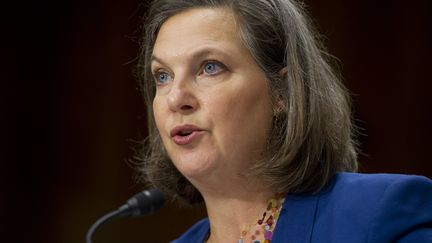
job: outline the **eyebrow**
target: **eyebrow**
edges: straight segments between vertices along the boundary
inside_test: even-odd
[[[165,62],[160,58],[156,56],[153,54],[152,53],[151,59],[151,63],[155,61],[162,64],[162,65],[167,66]]]
[[[219,48],[209,47],[202,47],[192,53],[188,58],[197,59],[202,58],[211,54],[214,54],[220,56],[225,56],[230,57],[230,55],[225,51],[220,50]],[[152,63],[154,61],[156,61],[162,64],[163,65],[167,66],[165,62],[159,57],[153,54],[152,53],[151,59]]]

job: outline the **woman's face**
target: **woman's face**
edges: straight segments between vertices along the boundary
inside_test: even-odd
[[[162,26],[155,42],[151,67],[158,88],[153,103],[155,121],[164,145],[171,159],[180,172],[191,180],[218,178],[222,180],[237,177],[255,162],[263,157],[272,120],[272,111],[270,94],[265,75],[256,63],[248,50],[241,42],[232,12],[225,9],[202,8],[185,11],[170,17]]]

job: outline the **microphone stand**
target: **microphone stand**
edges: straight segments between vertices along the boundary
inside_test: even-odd
[[[160,191],[156,189],[152,189],[143,191],[135,195],[131,198],[123,205],[116,210],[109,213],[103,216],[96,221],[89,229],[86,235],[86,243],[92,243],[92,237],[98,227],[99,227],[108,221],[116,217],[123,216],[140,216],[148,214],[154,212],[163,206],[165,199],[164,194]]]
[[[120,210],[115,210],[103,216],[96,221],[89,229],[86,235],[86,243],[92,243],[92,237],[97,228],[99,227],[108,221],[116,217],[120,216]]]

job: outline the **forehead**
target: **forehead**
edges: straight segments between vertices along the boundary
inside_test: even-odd
[[[156,56],[180,56],[190,54],[193,50],[202,48],[204,46],[208,46],[214,49],[219,49],[226,52],[247,52],[244,47],[241,40],[236,20],[232,11],[226,8],[197,8],[181,12],[169,18],[162,26],[158,34],[153,51]]]

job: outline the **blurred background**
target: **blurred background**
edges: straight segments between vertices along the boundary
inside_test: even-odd
[[[142,16],[146,9],[146,2],[135,0],[120,1],[108,0],[65,0],[55,2],[41,1],[4,3],[1,14],[2,92],[1,138],[3,150],[0,163],[0,242],[18,242],[69,243],[84,242],[85,232],[96,219],[119,206],[132,195],[142,190],[143,186],[134,181],[134,171],[126,162],[133,154],[131,146],[146,135],[144,106],[132,71],[135,64]],[[359,137],[362,153],[359,158],[362,172],[383,172],[417,174],[432,177],[432,168],[429,156],[432,133],[431,98],[432,15],[431,0],[384,1],[306,0],[306,4],[331,53],[340,60],[344,82],[352,93],[356,123],[362,129]],[[94,238],[94,242],[114,243],[167,242],[175,238],[206,213],[202,209],[179,208],[170,203],[155,215],[137,219],[118,219],[100,228]]]

